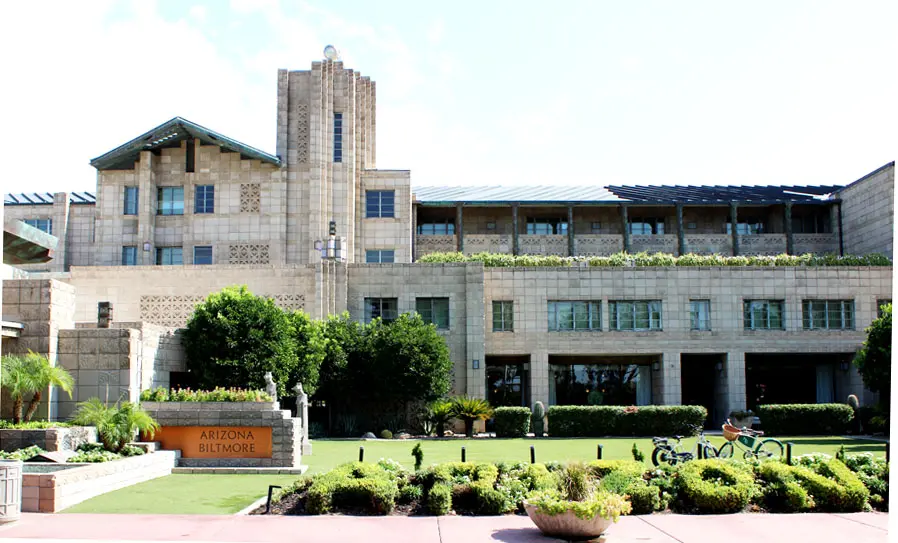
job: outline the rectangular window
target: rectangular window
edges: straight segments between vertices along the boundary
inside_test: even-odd
[[[567,234],[568,228],[568,224],[565,219],[557,218],[535,218],[531,217],[527,218],[526,229],[526,234],[531,235],[560,235]]]
[[[877,318],[882,317],[883,315],[883,306],[892,304],[892,300],[890,299],[880,299],[878,300],[877,301]]]
[[[781,300],[744,300],[744,329],[749,330],[785,330],[784,307],[784,302]]]
[[[835,330],[850,330],[854,328],[854,302],[850,300],[804,300],[802,303],[803,325],[804,330],[824,329]]]
[[[157,193],[158,198],[157,215],[184,215],[184,191],[183,187],[158,187]]]
[[[121,264],[124,266],[133,266],[137,265],[137,246],[122,246],[122,253]]]
[[[213,264],[213,250],[212,246],[194,246],[194,252],[193,263],[196,265],[204,265]]]
[[[416,298],[416,311],[426,323],[431,323],[435,325],[437,329],[449,329],[449,298]]]
[[[690,300],[690,320],[691,330],[711,330],[710,315],[710,300]]]
[[[366,263],[394,263],[394,250],[366,250]]]
[[[395,216],[394,209],[394,191],[378,191],[370,190],[366,192],[366,218],[392,218]]]
[[[28,225],[52,235],[52,219],[26,219],[22,221]]]
[[[156,249],[156,265],[183,265],[183,251],[182,247],[160,247]]]
[[[493,313],[492,317],[493,323],[493,331],[498,332],[505,331],[510,332],[514,330],[514,305],[513,301],[492,301],[492,307]]]
[[[814,209],[797,216],[793,210],[792,223],[792,227],[793,233],[800,234],[811,234],[832,233],[832,226],[828,209]]]
[[[664,234],[664,219],[659,217],[634,217],[632,218],[628,218],[628,228],[630,234],[639,235],[660,235]]]
[[[385,323],[395,321],[398,317],[398,302],[397,298],[365,298],[365,322],[370,322],[376,318],[380,318]]]
[[[662,303],[659,299],[649,301],[609,301],[610,325],[611,330],[632,331],[644,331],[649,330],[654,331],[662,329]]]
[[[333,136],[334,140],[333,145],[333,160],[336,164],[342,162],[342,151],[343,135],[342,126],[343,114],[335,112],[334,115],[334,129]]]
[[[740,220],[737,224],[737,235],[747,235],[762,234],[766,232],[765,226],[762,220],[758,218],[748,218]],[[732,222],[728,219],[726,226],[726,234],[732,234]]]
[[[195,214],[209,214],[214,213],[214,185],[197,185],[195,188]]]
[[[448,219],[444,221],[419,223],[417,226],[417,235],[455,235],[455,225],[453,219]]]
[[[549,301],[547,305],[548,315],[548,331],[601,331],[601,302],[597,301]]]
[[[124,189],[124,208],[123,215],[138,215],[138,199],[139,191],[138,187],[132,186],[126,186]]]

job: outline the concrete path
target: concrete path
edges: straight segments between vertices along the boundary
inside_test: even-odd
[[[298,517],[168,515],[24,514],[22,520],[10,526],[0,527],[0,541],[28,541],[32,543],[77,543],[89,541],[166,542],[178,541],[246,543],[294,541],[320,543],[340,543],[352,541],[371,543],[546,543],[558,541],[541,536],[526,516],[472,517],[347,517],[340,516]],[[857,513],[853,514],[800,514],[794,515],[748,514],[713,516],[694,516],[666,514],[622,518],[609,532],[608,543],[764,543],[780,541],[826,543],[883,543],[887,541],[888,513]]]

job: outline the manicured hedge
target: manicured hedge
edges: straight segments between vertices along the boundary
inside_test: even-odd
[[[688,461],[678,468],[677,486],[679,499],[678,508],[686,512],[694,512],[710,514],[735,513],[743,510],[757,491],[752,470],[748,466],[716,459]]]
[[[307,511],[312,514],[326,514],[334,508],[360,508],[368,514],[382,515],[390,513],[394,508],[399,491],[396,480],[378,464],[355,463],[341,465],[326,473],[315,477],[308,491],[306,506]]]
[[[661,253],[650,254],[646,252],[631,254],[623,252],[608,256],[582,257],[566,257],[551,255],[515,255],[483,252],[468,256],[457,252],[431,253],[418,259],[418,263],[439,263],[480,262],[487,267],[570,267],[584,263],[591,267],[652,267],[740,266],[764,267],[779,266],[801,266],[806,267],[829,266],[893,266],[887,256],[880,254],[835,256],[831,255],[816,256],[811,254],[765,256],[761,255],[749,256],[700,255],[688,254],[678,257],[671,254]]]
[[[494,410],[495,433],[497,437],[524,437],[529,430],[531,413],[530,409],[526,407],[499,407]]]
[[[854,414],[850,406],[846,404],[829,403],[831,404],[778,404],[760,405],[757,410],[762,428],[767,435],[829,435],[846,433]]]
[[[645,406],[641,407],[605,406],[551,406],[548,410],[549,431],[552,437],[643,436],[695,435],[702,426],[707,416],[707,410],[701,406]]]

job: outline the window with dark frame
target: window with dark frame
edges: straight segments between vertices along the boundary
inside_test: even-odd
[[[213,264],[213,246],[194,246],[194,256],[193,263],[196,265],[209,265]]]
[[[628,230],[630,234],[637,235],[662,235],[665,233],[664,224],[664,218],[658,217],[628,217]]]
[[[662,302],[658,300],[637,300],[635,301],[609,301],[609,307],[610,329],[618,331],[657,331],[662,330]]]
[[[33,219],[24,219],[23,222],[28,225],[38,229],[48,234],[52,234],[52,219],[46,218],[47,219],[35,218]]]
[[[343,141],[343,123],[342,125],[343,118],[343,114],[335,111],[333,121],[334,121],[333,128],[333,162],[338,163],[342,162],[343,149],[342,145]]]
[[[184,215],[184,191],[183,187],[158,187],[157,192],[158,199],[157,214],[166,216],[169,215]]]
[[[803,329],[808,330],[824,329],[829,330],[849,330],[854,329],[854,300],[803,300],[802,305]]]
[[[431,220],[426,222],[418,223],[417,228],[417,235],[455,235],[455,228],[454,219],[446,219],[441,221],[437,221]]]
[[[210,214],[214,213],[214,185],[197,185],[195,188],[195,208],[194,212],[197,214]]]
[[[398,318],[398,298],[364,298],[365,310],[365,322],[368,323],[376,318],[380,318],[384,323],[392,322]]]
[[[780,300],[744,300],[744,330],[785,330],[784,301]]]
[[[558,218],[550,218],[528,217],[526,223],[526,234],[531,235],[562,235],[567,234],[568,226],[566,219]]]
[[[765,233],[767,229],[763,221],[759,218],[747,218],[743,219],[740,219],[737,225],[737,235],[753,235]],[[727,219],[726,226],[726,233],[732,235],[732,224],[729,218]]]
[[[601,301],[547,301],[548,331],[601,331]]]
[[[423,322],[434,324],[437,329],[445,330],[449,329],[449,298],[445,297],[438,297],[436,298],[416,298],[416,311],[422,318]]]
[[[138,215],[139,192],[139,188],[135,186],[126,186],[124,189],[124,206],[123,215]]]
[[[366,250],[366,263],[394,263],[395,255],[395,250]]]
[[[394,191],[388,191],[368,190],[366,193],[366,218],[395,218],[395,209],[394,205],[395,199],[395,195]]]
[[[122,246],[122,253],[121,264],[124,266],[137,266],[137,246]]]
[[[156,250],[156,265],[183,265],[183,247],[158,247]]]
[[[492,308],[493,312],[492,317],[493,326],[492,328],[494,332],[514,332],[514,301],[492,301]]]
[[[710,300],[690,300],[690,330],[706,331],[711,330],[710,311]]]

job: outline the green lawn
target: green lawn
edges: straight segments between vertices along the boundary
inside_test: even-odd
[[[94,498],[64,511],[72,513],[232,514],[245,507],[266,493],[269,484],[285,486],[297,478],[289,475],[206,475],[178,474],[139,484]],[[631,450],[634,441],[650,462],[652,447],[648,438],[547,439],[457,439],[422,442],[425,466],[435,463],[460,460],[461,447],[465,446],[467,461],[529,461],[530,445],[535,447],[537,462],[596,459],[597,444],[603,444],[603,457],[607,459],[632,459]],[[308,474],[324,472],[342,463],[357,460],[360,446],[365,448],[365,460],[373,462],[381,458],[391,458],[409,467],[413,466],[411,450],[417,441],[345,441],[315,440],[313,444],[313,455],[303,458],[303,463],[310,466]],[[794,455],[820,452],[832,455],[844,444],[847,453],[872,452],[883,457],[886,445],[880,442],[845,439],[837,437],[797,437],[779,439],[794,442]],[[709,438],[717,446],[723,443],[723,437]],[[695,442],[694,438],[684,440],[684,446],[693,447]]]

